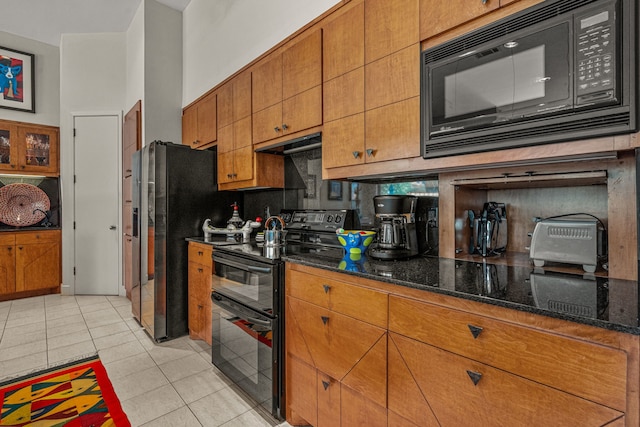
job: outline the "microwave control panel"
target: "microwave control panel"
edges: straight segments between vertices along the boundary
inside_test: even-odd
[[[582,14],[576,14],[574,22],[576,38],[576,85],[575,90],[577,106],[584,106],[617,100],[615,83],[616,63],[615,3],[611,2],[609,7],[605,9],[599,8],[595,11],[586,12]]]

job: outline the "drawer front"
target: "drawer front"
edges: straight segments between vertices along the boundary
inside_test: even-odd
[[[15,237],[15,241],[17,245],[35,244],[49,242],[54,242],[60,241],[61,235],[59,229],[54,231],[32,232],[17,233]]]
[[[16,240],[16,236],[15,233],[0,233],[0,245],[5,246],[11,246],[15,245]]]
[[[212,265],[212,248],[210,245],[200,244],[196,242],[189,242],[188,249],[188,261],[211,267]]]
[[[339,281],[327,279],[322,277],[293,271],[289,271],[286,278],[287,282],[286,288],[289,295],[322,307],[383,328],[387,328],[388,318],[388,294],[371,289]]]
[[[520,377],[504,371],[397,334],[389,333],[389,378],[401,378],[389,383],[389,410],[403,415],[418,425],[423,425],[424,419],[416,419],[416,413],[406,406],[411,405],[416,393],[410,392],[416,390],[428,405],[425,409],[433,414],[442,426],[455,426],[470,425],[477,426],[520,425],[524,419],[531,426],[559,425],[602,426],[622,416],[622,412]]]
[[[529,328],[406,298],[390,296],[389,330],[423,342],[536,381],[621,410],[626,407],[626,389],[627,355],[622,351],[600,345],[543,332]]]
[[[287,346],[289,353],[304,360],[312,360],[315,367],[332,377],[340,381],[354,369],[359,370],[361,361],[368,366],[375,365],[374,361],[370,361],[365,355],[381,341],[386,346],[386,330],[328,310],[295,298],[287,297],[287,308],[286,315],[288,331],[294,331],[300,335],[295,346]],[[386,367],[386,360],[382,359],[381,370]],[[372,380],[380,377],[372,375]],[[380,385],[387,387],[384,383]]]

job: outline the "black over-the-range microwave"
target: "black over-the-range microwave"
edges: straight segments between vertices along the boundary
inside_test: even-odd
[[[638,0],[550,0],[433,48],[422,51],[421,100],[422,154],[424,158],[430,158],[635,132],[638,128]]]

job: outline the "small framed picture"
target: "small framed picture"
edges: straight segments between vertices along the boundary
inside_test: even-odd
[[[328,196],[328,200],[334,200],[338,201],[342,200],[342,183],[343,182],[339,181],[330,180],[329,183]]]
[[[34,64],[34,55],[29,53],[14,50],[0,46],[0,108],[24,111],[35,113]]]

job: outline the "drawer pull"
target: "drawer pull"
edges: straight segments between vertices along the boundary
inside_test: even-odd
[[[203,256],[203,251],[198,251],[198,256]]]
[[[481,373],[468,370],[466,372],[472,381],[475,387],[478,384],[482,377],[482,375]]]
[[[483,328],[469,324],[468,327],[472,334],[474,339],[478,338],[478,337],[483,330]]]
[[[331,286],[330,286],[326,284],[325,285],[324,283],[323,288],[326,294],[329,293],[329,292],[331,288]]]
[[[201,273],[203,272],[203,269],[202,268],[198,268],[198,272]]]
[[[321,316],[321,319],[324,325],[326,325],[328,323],[329,319],[329,317],[325,316]]]
[[[327,390],[330,384],[329,382],[322,380],[322,384],[325,391]]]

